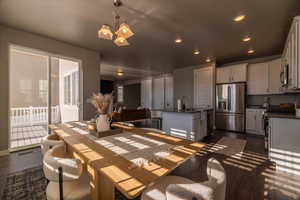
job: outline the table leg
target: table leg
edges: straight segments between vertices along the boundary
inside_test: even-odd
[[[98,171],[98,178],[97,183],[99,191],[99,195],[101,197],[97,200],[115,200],[115,188],[112,182],[106,177],[100,173]]]

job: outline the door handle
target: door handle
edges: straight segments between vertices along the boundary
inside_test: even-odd
[[[231,89],[229,85],[228,90],[228,109],[230,112],[231,108]]]

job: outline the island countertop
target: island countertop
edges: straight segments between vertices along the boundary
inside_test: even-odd
[[[162,110],[162,112],[178,113],[189,114],[199,113],[200,112],[214,110],[211,108],[201,108],[197,109],[192,109],[180,111],[176,110],[178,109],[166,110]]]

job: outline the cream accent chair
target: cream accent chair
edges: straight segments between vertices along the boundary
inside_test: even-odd
[[[89,178],[88,174],[83,172],[83,168],[80,160],[68,157],[65,151],[65,146],[62,144],[56,146],[45,154],[43,162],[43,168],[46,178],[50,181],[48,185],[46,190],[47,200],[91,200],[90,189]]]
[[[52,133],[52,134],[46,136],[42,139],[41,144],[41,148],[42,156],[43,154],[44,156],[47,151],[55,146],[60,144],[64,144],[65,143],[61,140],[59,140],[59,138],[56,134]]]
[[[219,162],[213,158],[208,160],[207,169],[208,181],[200,183],[196,183],[188,179],[182,177],[172,176],[167,176],[159,180],[158,182],[146,189],[142,195],[142,200],[225,200],[226,188],[226,177],[225,170]]]

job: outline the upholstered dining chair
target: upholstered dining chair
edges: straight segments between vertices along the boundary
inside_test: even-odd
[[[216,160],[216,159],[212,158],[208,160],[207,166],[207,170],[208,180],[201,183],[197,183],[185,178],[176,176],[167,176],[161,179],[156,183],[145,190],[142,195],[142,200],[225,200],[226,186],[226,176],[225,171],[221,164]]]
[[[42,137],[41,145],[41,149],[42,155],[46,155],[44,154],[50,149],[57,145],[65,143],[61,140],[59,140],[59,137],[55,134],[53,133],[48,135],[43,138]]]
[[[46,178],[50,181],[47,186],[46,192],[47,200],[91,200],[90,191],[89,177],[87,173],[83,172],[83,167],[79,159],[70,158],[66,153],[64,144],[60,144],[47,151],[44,157],[43,164],[43,168]]]

